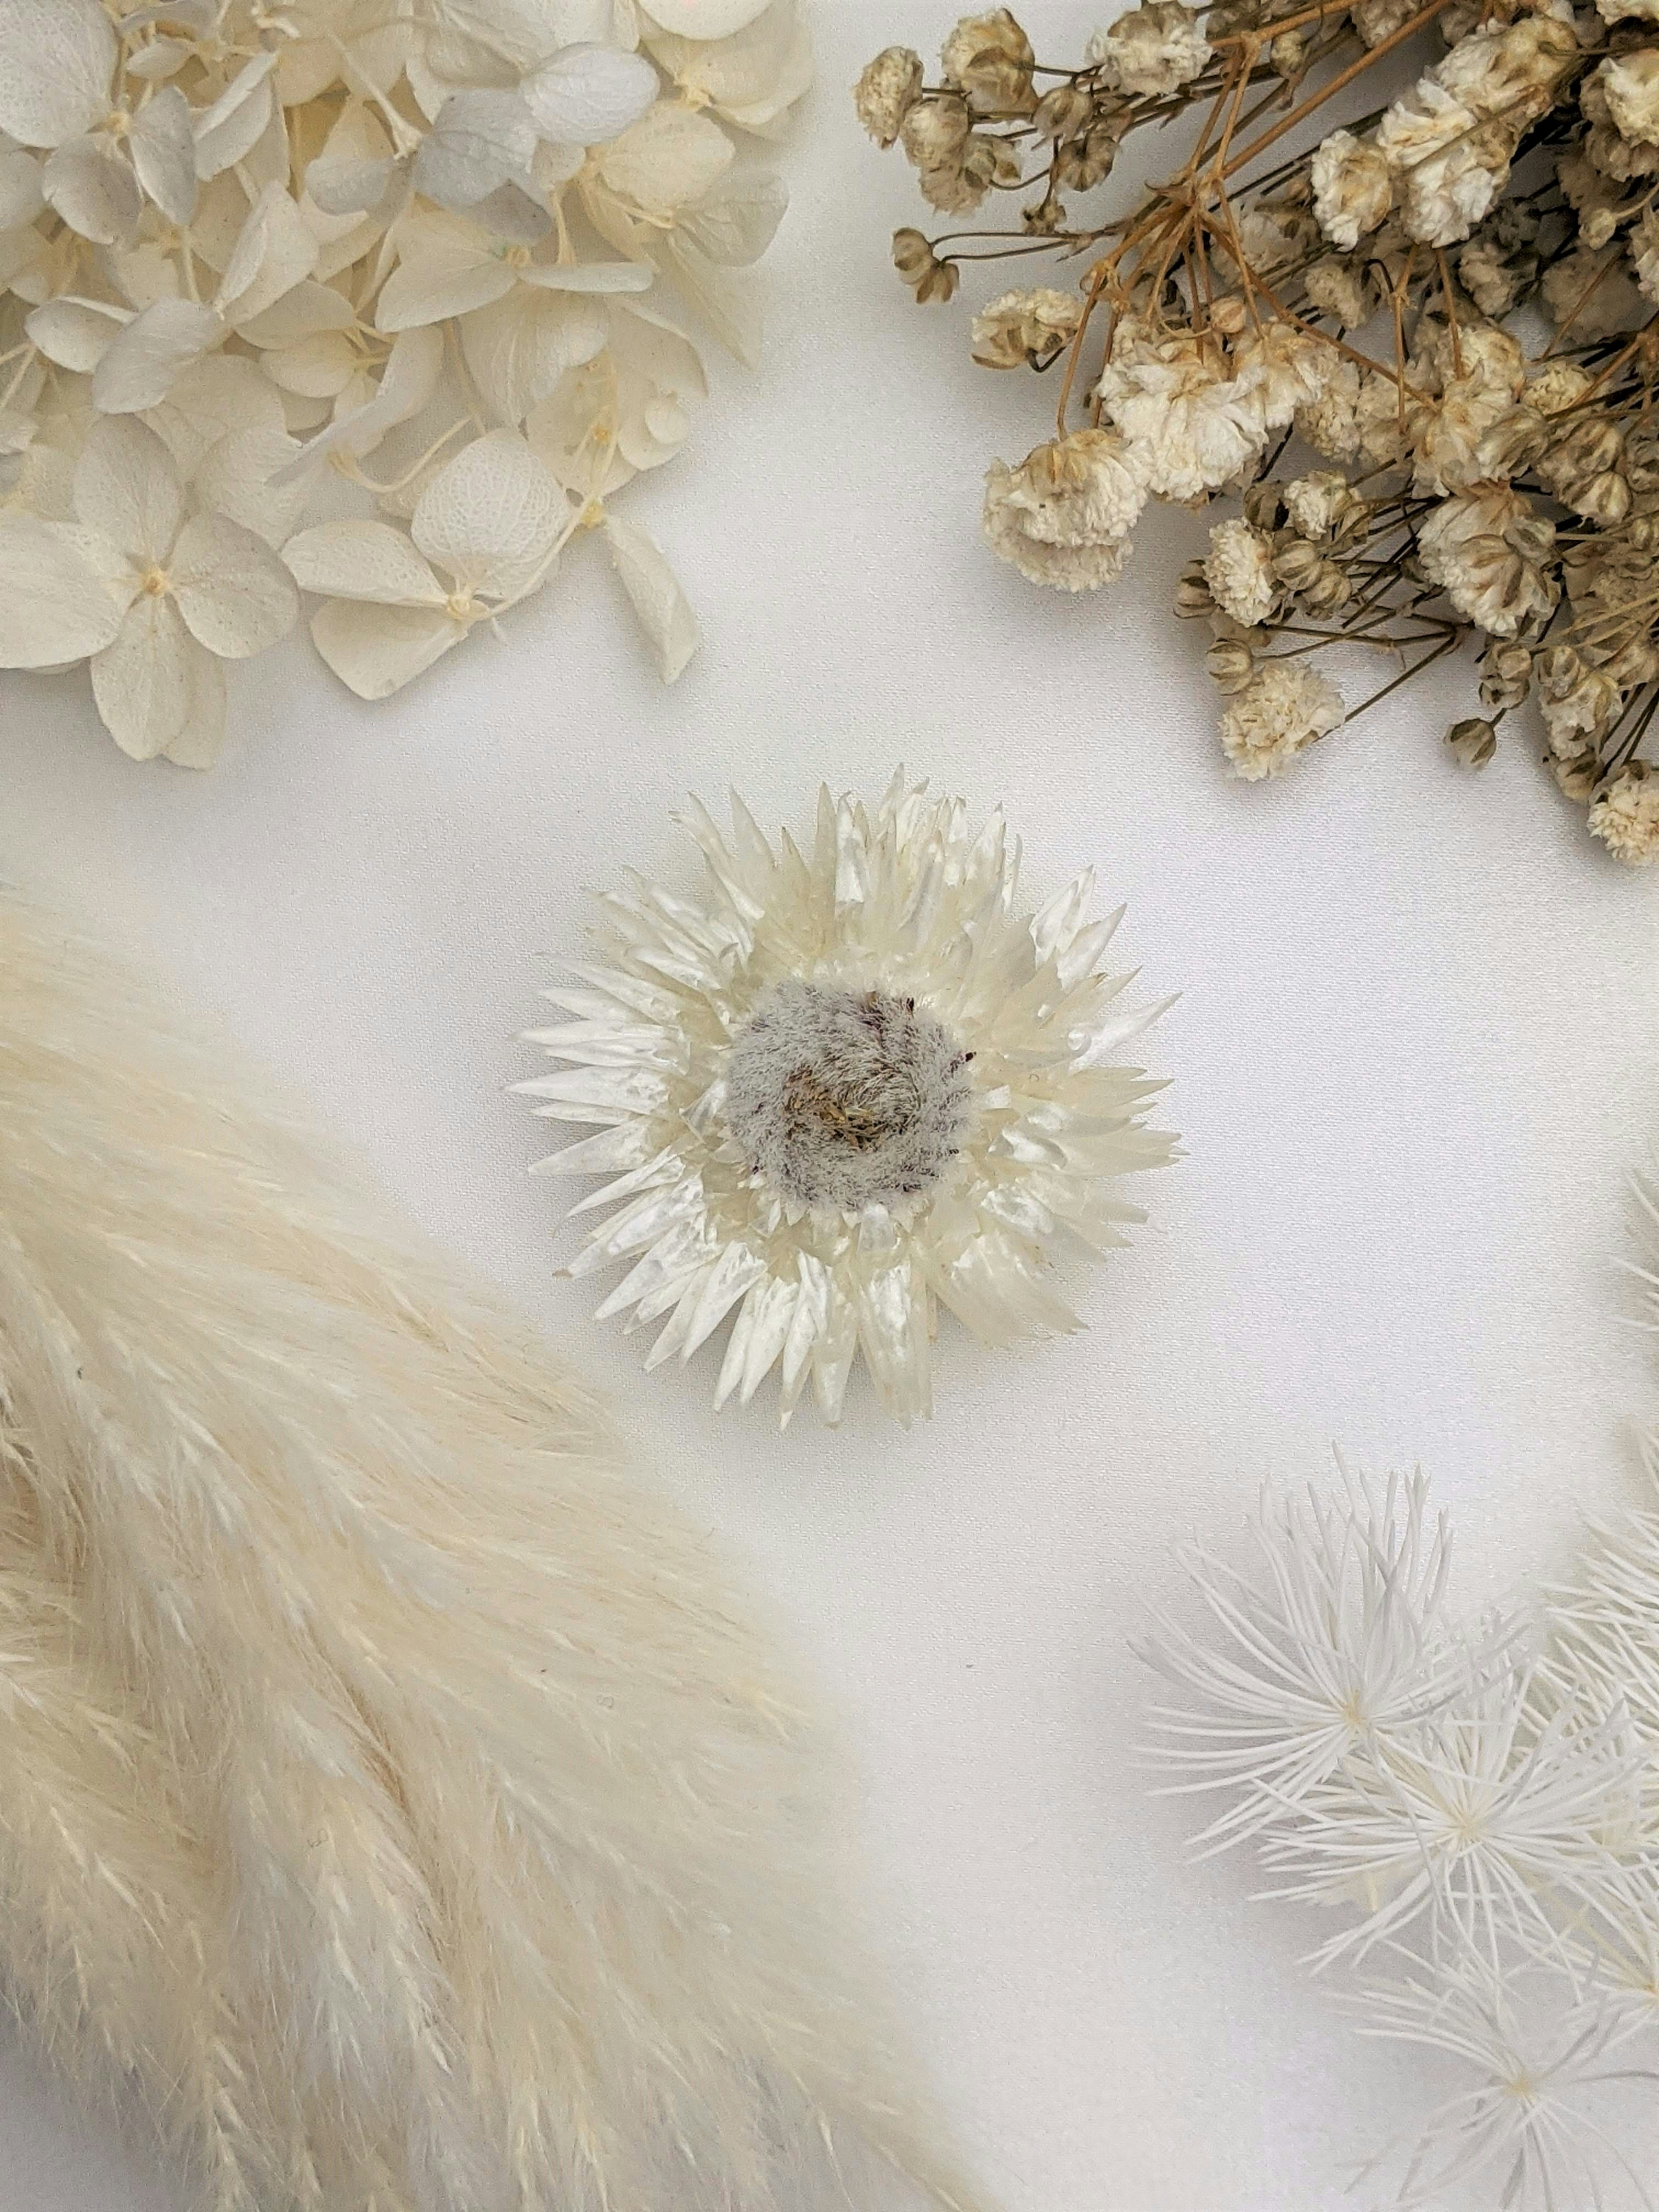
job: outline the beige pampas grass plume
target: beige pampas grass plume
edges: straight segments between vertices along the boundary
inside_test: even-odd
[[[125,971],[26,905],[0,898],[0,1972],[27,2019],[82,2087],[140,2093],[213,2212],[788,2212],[969,2203],[860,1983],[832,1900],[821,1747],[691,1532],[617,1470],[596,1407],[498,1304],[404,1232],[311,1134]]]

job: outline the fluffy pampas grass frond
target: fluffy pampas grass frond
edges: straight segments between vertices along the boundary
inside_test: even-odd
[[[784,2212],[970,2202],[848,1956],[823,1844],[830,1821],[820,1745],[694,1535],[618,1472],[596,1407],[495,1303],[422,1248],[309,1133],[130,976],[21,902],[0,899],[0,1972],[23,2015],[82,2087],[137,2087],[216,2212]]]

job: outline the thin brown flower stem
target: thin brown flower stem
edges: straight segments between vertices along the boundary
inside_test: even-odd
[[[1237,155],[1227,165],[1224,177],[1242,168],[1396,46],[1432,21],[1449,3],[1449,0],[1429,0],[1431,3],[1412,16],[1389,37],[1370,49]]]
[[[1350,0],[1323,0],[1323,4],[1304,9],[1297,13],[1249,31],[1231,33],[1210,42],[1212,51],[1219,52],[1230,46],[1259,40],[1268,31],[1275,38],[1309,21],[1322,20],[1331,14],[1345,14]]]
[[[1461,628],[1444,637],[1439,646],[1414,663],[1369,697],[1345,718],[1345,726],[1355,721],[1371,707],[1379,703],[1395,690],[1450,652],[1455,650],[1465,633],[1465,629]]]

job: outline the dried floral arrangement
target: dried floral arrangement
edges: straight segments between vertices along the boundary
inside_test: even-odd
[[[855,88],[860,116],[881,146],[901,145],[944,228],[897,232],[893,259],[919,301],[950,301],[966,263],[984,259],[1084,261],[1079,285],[1006,291],[973,317],[973,356],[986,367],[1048,374],[1056,431],[1018,465],[989,468],[983,527],[992,547],[1035,581],[1076,592],[1115,580],[1149,498],[1200,507],[1224,494],[1243,501],[1180,582],[1176,611],[1212,625],[1207,667],[1226,699],[1220,739],[1239,775],[1266,777],[1468,641],[1479,649],[1480,707],[1446,733],[1458,759],[1477,767],[1492,755],[1501,723],[1530,698],[1541,708],[1550,767],[1610,853],[1632,864],[1659,855],[1659,768],[1644,749],[1659,699],[1659,423],[1651,404],[1659,380],[1659,39],[1650,0],[1219,0],[1206,8],[1146,0],[1093,36],[1080,60],[1039,56],[1007,9],[963,18],[946,40],[936,77],[904,47],[879,54]],[[1083,206],[1134,131],[1194,125],[1187,159],[1118,216]],[[1388,654],[1386,677],[1349,708],[1327,668],[1350,647]],[[1381,65],[1422,33],[1438,53],[1399,94]],[[1359,106],[1374,82],[1377,104],[1315,143],[1334,97]],[[978,228],[971,219],[996,195],[1015,197],[1012,222]]]
[[[1336,1925],[1310,1958],[1316,1971],[1345,1967],[1358,1978],[1343,1999],[1359,2033],[1425,2045],[1453,2063],[1456,2081],[1412,2141],[1384,2149],[1364,2172],[1392,2178],[1400,2205],[1443,2204],[1452,2189],[1518,2212],[1655,2204],[1656,2195],[1620,2142],[1659,2080],[1659,1500],[1596,1529],[1566,1589],[1470,1626],[1446,1603],[1450,1535],[1443,1513],[1431,1523],[1423,1478],[1376,1486],[1343,1470],[1340,1491],[1265,1498],[1254,1519],[1255,1572],[1199,1549],[1182,1554],[1202,1608],[1197,1630],[1161,1614],[1143,1654],[1176,1688],[1176,1700],[1152,1706],[1148,1756],[1171,1776],[1170,1792],[1218,1795],[1222,1808],[1195,1839],[1200,1855],[1250,1846],[1267,1875],[1266,1896],[1321,1908]],[[1639,1184],[1647,1249],[1640,1274],[1653,1324],[1659,1327],[1659,1187]],[[1648,1475],[1659,1486],[1659,1436],[1647,1448]]]
[[[811,77],[811,46],[792,0],[9,0],[0,14],[0,668],[56,669],[88,660],[97,711],[124,751],[205,767],[219,752],[227,717],[224,662],[259,653],[293,627],[304,591],[320,599],[311,631],[324,661],[361,696],[384,698],[540,587],[577,532],[600,529],[665,680],[676,678],[697,642],[695,617],[664,556],[643,529],[609,511],[612,495],[679,449],[707,381],[699,349],[659,297],[665,285],[727,349],[751,361],[759,324],[738,270],[764,252],[786,205],[777,178],[737,158],[735,138],[775,136]]]
[[[593,963],[544,995],[569,1018],[526,1036],[564,1067],[518,1085],[547,1119],[604,1126],[542,1161],[537,1172],[610,1177],[574,1211],[615,1210],[589,1234],[569,1273],[629,1265],[598,1312],[662,1325],[646,1364],[690,1358],[731,1316],[714,1403],[748,1402],[776,1369],[785,1425],[810,1383],[822,1417],[837,1422],[851,1372],[861,1357],[884,1407],[905,1424],[932,1411],[932,1349],[941,1304],[988,1345],[1078,1328],[1055,1261],[1097,1260],[1146,1215],[1116,1194],[1121,1176],[1168,1163],[1176,1139],[1144,1124],[1148,1101],[1164,1085],[1111,1056],[1164,1010],[1118,1006],[1130,977],[1098,969],[1122,913],[1091,921],[1092,875],[1085,875],[1035,915],[1017,903],[1019,848],[1000,814],[977,830],[963,799],[933,796],[899,773],[878,805],[820,790],[814,833],[804,852],[785,830],[774,849],[734,793],[729,836],[695,802],[684,820],[707,864],[703,898],[695,904],[640,878],[603,898]]]

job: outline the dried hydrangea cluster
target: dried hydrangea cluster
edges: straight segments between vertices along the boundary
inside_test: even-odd
[[[1385,652],[1391,672],[1346,719],[1469,641],[1479,649],[1480,707],[1447,733],[1455,757],[1474,767],[1492,756],[1500,723],[1529,700],[1541,714],[1547,762],[1611,854],[1628,863],[1659,857],[1659,771],[1644,755],[1659,689],[1659,26],[1652,0],[1218,0],[1208,8],[1146,0],[1093,37],[1080,63],[1042,62],[1007,9],[963,18],[948,37],[936,77],[906,48],[878,55],[855,88],[860,116],[881,146],[901,145],[932,207],[969,218],[994,194],[1018,195],[1017,225],[897,233],[894,262],[921,301],[951,300],[965,262],[1043,254],[1085,263],[1077,289],[1020,288],[989,301],[972,318],[973,357],[989,368],[1055,372],[1056,432],[1018,465],[990,467],[983,529],[994,549],[1035,581],[1076,592],[1115,580],[1146,502],[1243,501],[1181,581],[1176,611],[1209,621],[1225,753],[1243,777],[1274,776],[1346,718],[1342,692],[1325,671]],[[1190,112],[1198,134],[1184,165],[1116,217],[1088,209],[1127,135]],[[1337,94],[1362,103],[1367,72],[1392,58],[1404,88],[1315,145],[1308,122]]]
[[[1091,921],[1087,875],[1033,916],[1015,905],[1019,854],[1000,817],[975,833],[962,801],[933,798],[898,777],[877,807],[821,792],[814,836],[804,853],[785,832],[775,851],[735,796],[729,838],[695,805],[687,821],[708,864],[705,896],[696,905],[642,881],[605,898],[596,963],[544,995],[572,1018],[529,1036],[566,1068],[518,1085],[555,1121],[605,1125],[539,1164],[541,1172],[612,1177],[574,1210],[611,1209],[570,1267],[581,1275],[624,1261],[630,1270],[598,1310],[661,1326],[646,1364],[690,1358],[732,1314],[714,1401],[749,1402],[775,1368],[786,1425],[810,1382],[823,1419],[838,1421],[850,1374],[861,1356],[881,1401],[904,1424],[931,1411],[932,1347],[941,1304],[991,1345],[1077,1328],[1054,1261],[1098,1257],[1145,1216],[1115,1193],[1119,1177],[1168,1162],[1175,1139],[1144,1125],[1147,1101],[1163,1085],[1106,1056],[1157,1015],[1116,1006],[1127,980],[1097,969],[1119,917]]]
[[[614,493],[678,451],[706,382],[698,349],[659,301],[663,286],[739,357],[753,358],[758,325],[736,270],[765,250],[785,206],[776,178],[738,158],[735,138],[774,137],[811,79],[811,46],[793,0],[8,0],[0,11],[0,668],[54,669],[89,659],[98,712],[125,752],[204,767],[219,752],[226,717],[224,661],[258,653],[293,626],[305,591],[321,599],[311,626],[321,657],[361,696],[384,698],[543,585],[575,532],[600,529],[666,681],[678,675],[697,641],[695,618],[663,555],[643,530],[609,512]]]
[[[1340,1923],[1310,1956],[1316,1971],[1341,1963],[1360,1977],[1345,2000],[1360,2032],[1427,2045],[1453,2062],[1455,2084],[1413,2136],[1372,2161],[1398,2179],[1398,2203],[1497,2203],[1518,2211],[1654,2203],[1620,2140],[1639,2119],[1659,2076],[1659,1510],[1598,1530],[1572,1585],[1544,1607],[1466,1630],[1448,1613],[1448,1527],[1430,1524],[1423,1478],[1376,1487],[1343,1471],[1341,1491],[1264,1500],[1253,1527],[1261,1560],[1255,1573],[1195,1551],[1184,1559],[1206,1615],[1197,1632],[1162,1618],[1143,1655],[1177,1687],[1178,1701],[1152,1708],[1151,1754],[1180,1791],[1219,1792],[1223,1808],[1196,1840],[1200,1853],[1249,1844],[1268,1876],[1266,1895],[1321,1907]]]

